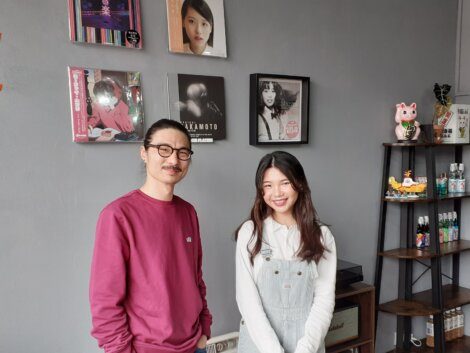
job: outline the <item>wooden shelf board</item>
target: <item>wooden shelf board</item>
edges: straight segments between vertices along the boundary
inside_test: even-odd
[[[461,239],[461,240],[445,243],[440,245],[440,248],[441,256],[444,256],[458,253],[470,250],[470,241],[468,240]]]
[[[340,299],[367,292],[371,291],[375,291],[375,290],[374,286],[361,282],[357,282],[359,283],[354,283],[344,288],[337,288],[335,297],[336,299]]]
[[[379,256],[394,258],[403,259],[421,259],[432,258],[436,256],[435,254],[430,251],[426,249],[422,250],[414,248],[408,249],[410,248],[397,248],[378,253]]]
[[[446,200],[457,199],[466,198],[470,197],[470,192],[465,192],[463,193],[449,193],[448,195],[440,197],[437,197],[437,200],[442,201],[442,200]]]
[[[446,310],[450,309],[470,303],[470,289],[449,284],[442,286],[442,292],[444,308]],[[413,299],[429,307],[431,306],[432,300],[432,289],[417,293],[413,295]]]
[[[421,147],[432,146],[436,145],[436,144],[424,142],[407,142],[409,143],[401,142],[396,142],[392,143],[383,143],[383,146],[388,147]]]
[[[441,311],[437,308],[433,308],[432,306],[424,304],[418,301],[412,300],[397,299],[389,302],[384,303],[379,305],[379,310],[385,312],[401,316],[422,316],[435,315]]]
[[[378,253],[379,256],[402,259],[427,259],[432,258],[438,256],[432,252],[428,249],[404,248],[397,248]],[[453,254],[459,253],[470,250],[470,240],[459,240],[441,244],[440,245],[440,256],[445,256]]]
[[[370,339],[357,339],[346,342],[341,344],[335,345],[331,347],[326,348],[326,353],[336,353],[343,352],[350,349],[362,346],[368,344],[372,345],[373,344],[373,340],[369,338]]]
[[[383,196],[382,201],[394,203],[429,203],[434,201],[433,199],[429,198],[408,198],[404,199],[398,198],[386,198],[384,197]]]
[[[454,341],[446,342],[445,347],[446,353],[466,353],[470,352],[470,336],[465,336]],[[422,339],[422,347],[417,347],[411,346],[413,347],[410,351],[406,351],[402,349],[397,348],[388,352],[389,353],[433,353],[435,348],[427,347],[425,343],[425,339]]]
[[[441,310],[432,306],[432,289],[413,294],[412,300],[399,299],[384,303],[379,305],[379,310],[401,316],[424,316],[437,314]],[[442,287],[442,293],[444,306],[444,310],[450,309],[470,303],[470,289],[449,284]]]
[[[386,202],[397,203],[428,203],[437,201],[441,201],[458,199],[469,198],[470,196],[470,192],[466,192],[462,193],[451,193],[445,196],[441,196],[434,198],[402,198],[404,199],[398,198],[389,198],[383,197],[382,200]]]
[[[441,144],[425,142],[412,143],[414,142],[406,143],[402,143],[396,142],[394,143],[383,143],[383,146],[390,147],[424,147],[428,146],[443,147],[448,146],[446,147],[457,146],[465,146],[470,145],[470,143],[439,143]]]

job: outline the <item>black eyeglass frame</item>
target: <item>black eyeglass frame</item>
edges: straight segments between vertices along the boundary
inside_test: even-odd
[[[169,145],[165,144],[156,144],[158,145],[153,144],[149,144],[146,146],[156,148],[159,155],[163,158],[168,158],[172,155],[174,151],[176,151],[176,155],[179,160],[183,161],[187,161],[191,159],[191,156],[195,153],[192,150],[184,147],[180,148],[174,148]],[[167,156],[162,155],[160,151],[161,146],[162,147],[167,147],[171,149],[171,153]],[[181,151],[186,151],[189,153],[189,157],[186,159],[181,159],[179,153]]]

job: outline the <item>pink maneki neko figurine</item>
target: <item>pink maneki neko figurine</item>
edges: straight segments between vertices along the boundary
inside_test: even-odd
[[[415,121],[417,114],[416,107],[416,103],[413,103],[409,106],[402,102],[402,103],[396,105],[396,111],[395,120],[398,125],[396,126],[395,131],[397,138],[399,142],[416,142],[420,133],[420,126],[419,122]]]

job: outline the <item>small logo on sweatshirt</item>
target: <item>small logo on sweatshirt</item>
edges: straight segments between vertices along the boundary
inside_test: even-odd
[[[192,238],[193,237],[190,236],[186,237],[186,241],[187,243],[191,243],[192,242]]]

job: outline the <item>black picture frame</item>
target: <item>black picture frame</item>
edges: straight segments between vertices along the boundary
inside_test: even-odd
[[[307,144],[309,141],[309,101],[310,81],[309,77],[272,74],[255,73],[250,75],[250,114],[249,141],[250,145],[258,146],[263,145],[276,145]],[[262,96],[264,91],[266,96]]]

